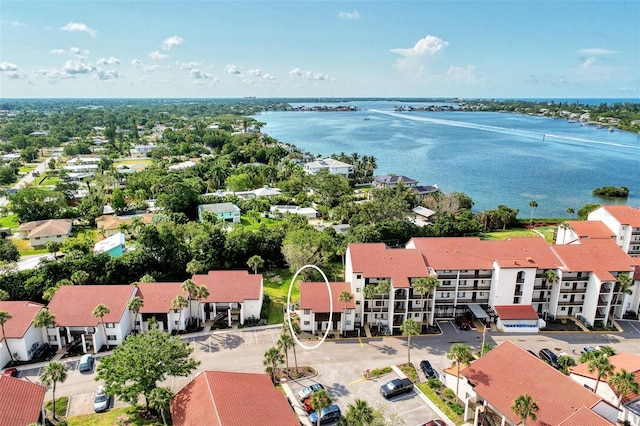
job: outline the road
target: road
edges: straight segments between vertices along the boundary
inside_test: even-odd
[[[357,398],[363,398],[403,417],[408,425],[418,424],[430,415],[427,406],[416,398],[415,394],[407,394],[391,401],[384,400],[378,393],[379,386],[396,376],[390,375],[374,381],[362,381],[363,371],[404,363],[407,359],[406,339],[398,337],[328,340],[316,350],[306,350],[299,347],[296,351],[298,366],[311,365],[320,372],[316,378],[303,380],[300,384],[289,382],[292,391],[296,391],[306,384],[317,381],[328,387],[332,396],[343,410]],[[262,329],[248,329],[211,333],[186,339],[194,348],[193,356],[202,362],[197,371],[212,370],[264,373],[263,356],[270,347],[275,346],[280,334],[279,326]],[[621,333],[602,334],[598,333],[524,334],[489,332],[485,335],[486,343],[495,345],[509,340],[536,353],[543,347],[550,348],[557,353],[564,352],[571,355],[573,346],[578,353],[581,346],[611,345],[619,352],[640,353],[640,321],[619,321],[625,330]],[[445,356],[453,343],[466,343],[478,350],[482,342],[482,334],[475,331],[460,331],[448,320],[439,323],[443,331],[443,335],[412,337],[411,360],[416,365],[423,359],[428,359],[439,372],[452,364]],[[77,372],[77,360],[65,361],[70,369],[68,380],[57,385],[57,395],[71,395],[71,414],[92,413],[92,396],[98,384],[94,379],[94,372],[84,373]],[[187,377],[169,378],[164,385],[170,386],[175,393],[193,379],[195,373]],[[40,373],[39,369],[21,369],[20,376],[36,382]],[[293,352],[289,353],[289,363],[293,365]],[[126,405],[116,400],[115,406]],[[50,389],[47,393],[48,400],[52,397]]]
[[[35,177],[33,176],[33,172],[39,172],[41,176],[44,174],[47,165],[51,157],[45,157],[42,162],[37,164],[36,168],[31,172],[26,174],[19,179],[13,187],[15,189],[21,189],[35,180]],[[8,204],[8,200],[6,196],[2,196],[0,199],[0,208],[4,208]]]

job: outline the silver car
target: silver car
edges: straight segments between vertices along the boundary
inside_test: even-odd
[[[103,386],[99,386],[96,391],[94,402],[94,411],[97,413],[105,411],[108,409],[110,400],[109,396],[105,394]]]

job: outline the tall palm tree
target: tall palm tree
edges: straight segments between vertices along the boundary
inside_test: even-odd
[[[276,384],[275,378],[275,374],[278,366],[282,365],[284,361],[284,357],[282,353],[278,347],[271,347],[266,351],[264,355],[263,364],[266,368],[267,373],[271,374],[272,382]]]
[[[356,399],[354,403],[347,405],[347,410],[345,414],[346,419],[349,426],[367,426],[371,424],[374,420],[375,416],[375,412],[373,407],[366,401],[361,399]]]
[[[136,328],[135,323],[136,325],[136,319],[138,314],[140,310],[143,306],[144,305],[144,301],[140,296],[136,296],[129,300],[127,307],[128,309],[133,312],[133,330],[137,329]]]
[[[537,413],[539,409],[537,404],[530,395],[526,394],[522,394],[517,397],[512,404],[511,409],[521,418],[523,426],[527,425],[525,420],[530,419],[534,421],[537,419]]]
[[[456,394],[457,396],[459,390],[460,370],[461,364],[470,362],[473,358],[472,348],[470,346],[460,343],[456,343],[451,346],[450,351],[446,354],[447,358],[451,360],[456,364],[457,368],[457,373]]]
[[[199,329],[201,315],[200,314],[200,309],[201,301],[207,298],[210,294],[209,290],[208,289],[205,285],[201,285],[196,288],[195,293],[195,297],[197,301],[197,326]]]
[[[416,336],[420,334],[420,327],[416,321],[411,318],[409,318],[402,323],[400,327],[403,335],[407,336],[408,364],[411,364],[410,356],[411,342],[411,336]]]
[[[178,327],[178,331],[180,331],[180,325],[181,321],[182,311],[189,303],[188,301],[183,295],[179,294],[172,300],[172,304],[171,309],[179,311]]]
[[[629,393],[637,394],[640,387],[637,382],[635,374],[628,371],[624,369],[622,369],[612,375],[609,380],[609,384],[619,395],[617,407],[620,408],[622,402],[625,395]]]
[[[549,310],[551,294],[550,288],[549,284],[558,283],[559,277],[556,271],[552,269],[549,269],[544,272],[543,277],[545,281],[545,303],[547,311]]]
[[[14,361],[13,355],[10,350],[7,338],[5,336],[5,331],[4,324],[8,321],[13,318],[8,312],[4,311],[0,311],[0,326],[2,333],[2,339],[4,340],[8,353],[9,353],[11,362],[15,362]]]
[[[311,395],[310,404],[314,411],[318,414],[317,419],[317,426],[320,426],[321,422],[321,414],[323,408],[327,408],[331,406],[333,402],[326,389],[320,389]]]
[[[588,362],[588,373],[596,372],[596,384],[594,389],[594,393],[597,393],[597,389],[600,381],[609,377],[613,372],[614,367],[610,362],[608,357],[605,353],[601,352],[591,358]]]
[[[290,340],[294,343],[290,346],[293,350],[294,356],[294,363],[296,371],[296,375],[298,373],[297,356],[295,340],[294,340],[292,334],[291,336],[291,331],[285,321],[282,328],[283,335],[287,336],[286,340],[288,341]],[[298,333],[300,330],[298,322],[291,322],[294,333]],[[283,347],[284,349],[284,344]]]
[[[422,311],[420,324],[424,321],[424,311],[425,307],[424,300],[424,296],[434,292],[437,287],[439,283],[437,277],[433,276],[427,277],[422,277],[415,280],[411,285],[415,293],[421,296],[421,301]],[[432,306],[429,313],[428,318],[428,322],[429,326],[433,325],[435,305],[435,292],[432,298]]]
[[[163,424],[167,425],[165,416],[165,412],[169,407],[174,395],[173,391],[168,387],[156,387],[150,392],[149,397],[149,406],[160,413],[163,420]]]
[[[570,218],[575,212],[575,209],[573,208],[567,208],[567,210],[566,211]]]
[[[181,288],[182,290],[187,292],[188,294],[188,299],[189,301],[193,300],[194,298],[197,287],[197,285],[193,280],[189,279],[187,279],[181,284]],[[189,302],[188,306],[189,308],[189,319],[188,324],[191,320],[192,316],[191,306],[191,303]]]
[[[70,277],[71,282],[75,285],[81,285],[85,284],[90,277],[88,273],[86,271],[80,270],[76,270]]]
[[[380,316],[379,320],[381,320],[384,306],[384,297],[389,294],[391,288],[389,282],[385,280],[383,280],[378,282],[375,288],[375,290],[376,294],[382,297],[382,300],[380,310]],[[381,328],[381,326],[380,325],[379,328],[379,332]]]
[[[38,312],[34,318],[33,325],[35,328],[47,327],[50,325],[55,325],[55,316],[49,310],[45,308]]]
[[[342,291],[339,295],[339,301],[344,303],[344,317],[341,322],[342,323],[343,335],[346,331],[346,323],[347,309],[348,303],[352,301],[354,297],[352,293],[346,290]]]
[[[538,203],[534,200],[533,200],[529,202],[529,206],[531,207],[531,212],[530,225],[532,225],[533,217],[533,215],[534,209],[538,207]]]
[[[92,312],[93,316],[100,319],[100,322],[102,326],[106,341],[107,350],[109,350],[109,342],[108,337],[106,331],[106,327],[104,323],[104,316],[110,313],[110,309],[106,306],[104,304],[100,304],[96,306]]]
[[[261,256],[257,255],[253,255],[255,256],[252,256],[248,259],[247,264],[254,272],[254,274],[257,274],[257,270],[263,267],[264,265],[264,261]]]
[[[371,308],[373,305],[373,299],[376,293],[375,286],[373,285],[365,285],[362,291],[363,295],[365,299],[369,299],[371,302]],[[371,319],[370,315],[367,318]],[[369,324],[372,321],[368,321]]]
[[[277,343],[277,347],[281,350],[284,355],[285,359],[285,363],[287,370],[289,369],[288,350],[295,346],[295,342],[289,333],[282,333]]]
[[[631,287],[634,283],[632,278],[630,278],[629,274],[625,273],[621,273],[616,276],[616,281],[619,287],[619,291],[624,294],[631,294],[632,292]]]
[[[56,390],[56,385],[58,382],[63,383],[67,378],[67,368],[64,364],[54,361],[49,363],[44,367],[43,372],[40,377],[41,382],[46,386],[52,385],[53,407],[53,418],[56,419],[56,398],[55,394]]]

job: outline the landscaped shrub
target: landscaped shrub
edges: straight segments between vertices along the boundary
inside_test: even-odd
[[[463,407],[458,403],[453,402],[449,402],[448,405],[451,409],[453,411],[458,415],[461,416],[464,414],[464,407]]]
[[[442,385],[442,381],[441,383],[438,379],[433,378],[429,378],[427,382],[430,388],[436,390],[437,390],[441,389]]]
[[[382,376],[391,372],[393,368],[389,367],[385,367],[383,368],[375,369],[370,371],[370,377],[374,378]]]
[[[455,393],[452,389],[448,388],[445,388],[443,392],[443,397],[447,399],[454,399],[455,397]]]

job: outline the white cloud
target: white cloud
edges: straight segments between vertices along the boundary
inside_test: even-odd
[[[66,54],[66,51],[63,49],[52,49],[54,50],[49,51],[49,53],[54,54]]]
[[[213,76],[198,69],[192,69],[189,74],[191,78],[198,79],[213,79]]]
[[[135,67],[139,67],[142,63],[137,59],[132,59],[130,63],[131,65]]]
[[[162,68],[160,65],[148,65],[143,68],[144,71],[154,71],[158,70]]]
[[[178,46],[184,43],[184,39],[178,36],[173,36],[164,40],[162,44],[162,48],[165,50],[169,50],[174,47]]]
[[[402,56],[395,61],[395,67],[404,74],[406,78],[419,79],[426,77],[431,80],[435,75],[428,75],[430,66],[437,56],[450,44],[436,36],[428,35],[422,39],[418,40],[413,48],[399,48],[393,49],[390,51]]]
[[[64,31],[73,32],[85,32],[92,36],[93,37],[95,37],[97,31],[82,23],[79,23],[71,22],[60,28],[60,30]]]
[[[583,49],[579,49],[578,53],[584,55],[609,55],[618,54],[619,52],[617,51],[605,49],[597,48],[587,48]]]
[[[597,59],[593,57],[589,57],[584,60],[584,62],[579,65],[579,68],[584,70],[586,69],[593,68],[595,65],[597,61]]]
[[[291,78],[301,78],[306,80],[327,81],[332,81],[330,82],[336,81],[336,79],[328,75],[300,69],[301,68],[294,68],[289,71],[288,74]]]
[[[63,71],[55,69],[43,69],[32,72],[37,76],[43,77],[48,80],[54,80],[68,78],[73,78],[74,76]]]
[[[411,48],[399,48],[393,49],[390,51],[405,57],[419,57],[428,54],[434,54],[445,49],[449,43],[436,36],[428,35],[426,37],[420,40]]]
[[[8,73],[7,72],[7,77],[11,79],[19,79],[26,78],[26,75],[18,73],[18,72],[13,71]]]
[[[262,77],[263,81],[264,80],[272,81],[276,79],[276,77],[270,74],[263,74]]]
[[[176,63],[180,69],[182,69],[189,70],[194,69],[200,65],[200,63],[195,61],[185,62],[177,61]]]
[[[18,67],[14,64],[7,62],[0,62],[0,71],[14,71],[18,70]]]
[[[81,56],[79,55],[86,55],[90,53],[89,50],[76,47],[71,47],[69,50],[69,54]]]
[[[21,22],[17,21],[2,21],[2,23],[5,23],[11,26],[17,27],[21,26],[25,26],[25,24]]]
[[[78,61],[72,61],[70,60],[65,63],[63,67],[63,71],[70,75],[83,74],[87,74],[92,72],[96,70],[96,67],[90,64],[86,64]]]
[[[340,11],[338,14],[338,18],[348,20],[356,20],[360,19],[360,15],[358,11],[354,9],[352,12],[346,12]]]
[[[258,77],[262,75],[262,71],[259,69],[253,69],[247,71],[247,74],[254,77]]]
[[[447,78],[452,82],[458,84],[476,84],[482,81],[475,73],[475,65],[467,65],[467,67],[454,66],[450,66],[446,74]]]
[[[225,67],[225,71],[227,74],[234,75],[240,75],[241,73],[241,71],[234,65],[227,65],[226,69]]]
[[[113,57],[110,57],[106,58],[102,58],[98,59],[96,63],[99,65],[112,65],[119,64],[122,62],[117,58]]]
[[[170,55],[163,54],[158,51],[152,51],[154,52],[150,52],[148,55],[151,59],[158,60],[164,59],[168,57]]]
[[[123,76],[121,74],[114,70],[103,70],[99,68],[95,68],[95,72],[98,78],[99,79],[104,81],[118,79],[116,78],[120,78]]]

